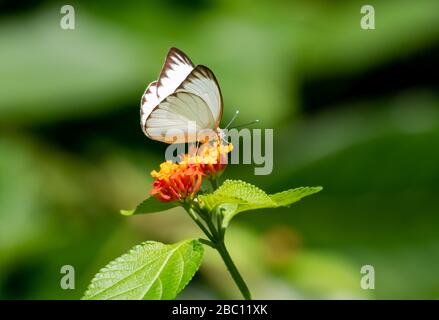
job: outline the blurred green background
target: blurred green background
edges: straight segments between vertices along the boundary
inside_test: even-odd
[[[148,173],[162,162],[166,145],[146,139],[139,126],[139,100],[147,84],[156,78],[169,46],[181,48],[197,63],[208,65],[219,79],[225,102],[224,126],[237,108],[241,111],[239,123],[259,118],[261,128],[275,128],[274,169],[270,176],[253,176],[253,166],[229,166],[224,176],[245,179],[271,192],[304,185],[324,185],[324,191],[289,208],[250,212],[235,218],[225,239],[255,298],[283,299],[336,298],[386,299],[403,298],[439,298],[439,102],[437,73],[439,50],[439,2],[435,0],[410,1],[406,0],[368,1],[376,10],[376,30],[364,31],[360,27],[362,1],[207,1],[123,1],[69,1],[76,11],[76,30],[62,30],[59,25],[61,1],[0,2],[0,299],[79,299],[98,268],[143,240],[157,240],[169,243],[201,234],[181,210],[129,218],[120,216],[117,210],[132,208],[147,196],[152,181]],[[216,253],[207,247],[203,265],[192,283],[178,297],[182,299],[239,298],[239,294]],[[61,265],[74,265],[76,272],[76,290],[60,289]],[[376,275],[375,290],[360,289],[360,267],[373,264]]]

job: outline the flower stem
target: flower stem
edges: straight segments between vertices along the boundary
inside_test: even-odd
[[[218,214],[217,227],[216,229],[212,219],[212,215],[203,210],[197,206],[185,205],[185,209],[209,239],[211,241],[201,241],[201,242],[210,246],[217,250],[225,264],[229,272],[244,298],[247,300],[251,300],[251,294],[246,284],[234,263],[224,243],[224,230],[222,227],[222,218]],[[198,218],[198,215],[207,223],[207,229]]]
[[[217,178],[211,178],[209,179],[211,184],[211,185],[213,189],[214,192],[218,187],[218,182]]]
[[[214,249],[216,249],[216,248],[213,242],[210,241],[205,239],[199,238],[198,240],[203,244],[207,245]]]
[[[186,210],[186,211],[192,219],[204,233],[209,239],[213,244],[215,242],[215,238],[214,235],[209,232],[209,231],[202,223],[198,218],[194,209],[187,205],[184,205],[184,207]]]
[[[246,284],[235,265],[230,255],[225,246],[224,241],[220,241],[219,243],[216,243],[216,248],[223,260],[228,270],[239,289],[241,293],[246,300],[251,300],[251,294]]]

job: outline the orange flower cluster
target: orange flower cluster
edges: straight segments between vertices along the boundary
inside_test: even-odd
[[[207,176],[214,178],[218,177],[224,170],[228,162],[227,154],[232,151],[233,147],[231,143],[226,145],[219,143],[221,142],[216,142],[213,146],[208,143],[202,145],[198,148],[192,147],[187,155],[183,155],[182,159],[180,163],[187,164],[194,164],[200,167],[201,171]]]
[[[233,149],[231,144],[225,145],[217,142],[212,145],[207,142],[200,147],[190,149],[189,153],[181,156],[181,160],[178,164],[171,161],[167,161],[161,164],[159,172],[153,170],[150,175],[155,179],[153,183],[153,188],[149,194],[163,202],[178,201],[182,201],[193,198],[199,190],[202,182],[202,177],[207,177],[216,179],[224,170],[227,164],[227,154]]]
[[[150,193],[150,195],[163,202],[176,201],[183,200],[189,197],[193,197],[198,192],[201,185],[203,173],[198,166],[181,164],[176,164],[171,161],[166,161],[160,165],[160,171],[151,171],[151,176],[156,179],[153,183],[153,188]]]

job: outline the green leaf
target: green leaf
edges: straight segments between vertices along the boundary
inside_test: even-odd
[[[266,194],[264,191],[253,185],[239,180],[226,180],[216,191],[210,194],[200,195],[199,198],[201,205],[211,211],[223,214],[223,228],[227,227],[231,219],[237,214],[244,211],[266,208],[274,208],[284,206],[288,206],[298,201],[304,197],[319,192],[323,187],[302,187],[288,190],[270,195]]]
[[[270,197],[277,205],[278,206],[288,206],[295,202],[296,202],[305,197],[311,195],[320,191],[323,189],[320,185],[316,187],[302,187],[291,189],[270,195]]]
[[[166,245],[158,242],[148,241],[134,247],[128,253],[121,256],[107,265],[99,271],[91,282],[83,298],[88,300],[93,299],[93,300],[158,299],[174,299],[179,292],[187,285],[200,266],[203,254],[203,245],[197,240],[193,239],[189,239],[170,245]]]
[[[149,197],[137,206],[135,210],[120,210],[121,215],[129,216],[137,214],[145,214],[154,213],[162,211],[168,210],[177,206],[178,206],[178,202],[162,202],[158,200],[153,197]]]

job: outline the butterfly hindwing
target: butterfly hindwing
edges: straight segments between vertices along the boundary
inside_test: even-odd
[[[215,126],[218,127],[220,121],[222,116],[222,112],[223,106],[222,97],[219,85],[212,71],[207,67],[202,65],[198,65],[188,76],[181,84],[177,89],[176,92],[184,91],[189,92],[198,96],[202,98],[206,103],[212,113],[215,120]]]
[[[146,121],[145,132],[151,139],[157,140],[168,143],[180,143],[194,141],[197,139],[196,133],[204,129],[210,129],[214,127],[215,123],[212,113],[204,100],[198,96],[188,92],[179,91],[174,93],[169,96],[155,108]]]

